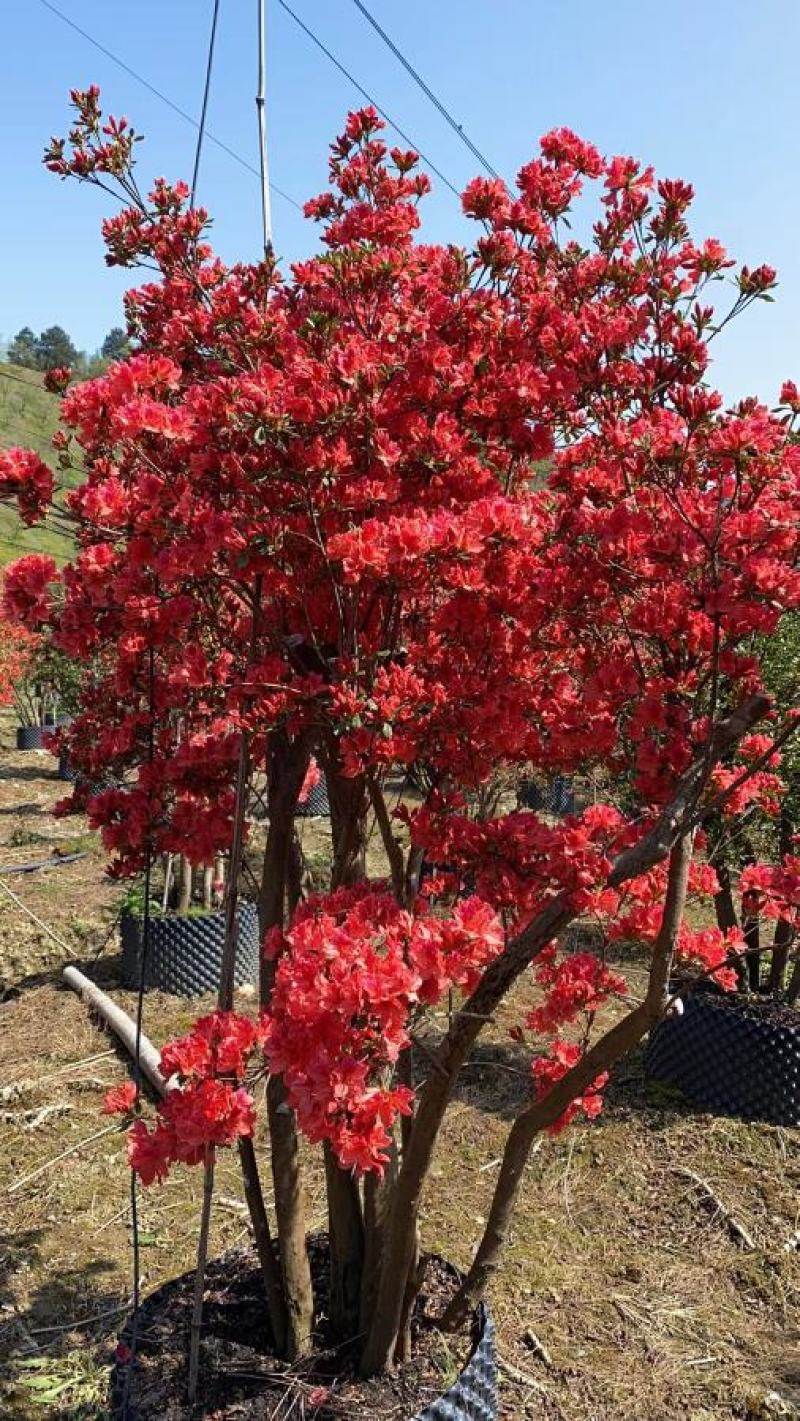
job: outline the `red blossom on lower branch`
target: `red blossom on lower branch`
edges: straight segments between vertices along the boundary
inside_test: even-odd
[[[172,1091],[158,1105],[158,1121],[150,1131],[143,1120],[134,1121],[128,1135],[128,1160],[144,1185],[165,1180],[173,1163],[180,1162],[191,1165],[202,1163],[209,1148],[233,1145],[239,1138],[252,1136],[255,1126],[254,1101],[247,1091],[218,1080],[204,1080],[199,1084]]]
[[[548,1033],[573,1020],[583,1011],[596,1011],[612,993],[623,995],[627,992],[627,983],[623,977],[612,972],[598,957],[588,953],[576,953],[555,967],[546,961],[535,973],[536,982],[547,988],[546,1000],[542,1006],[532,1010],[526,1022],[535,1031]]]
[[[108,1091],[104,1097],[103,1114],[128,1114],[133,1108],[138,1098],[138,1089],[134,1082],[129,1081]]]
[[[537,1099],[544,1098],[556,1082],[560,1081],[581,1058],[583,1053],[579,1045],[556,1038],[548,1047],[548,1054],[537,1057],[531,1065]],[[575,1098],[557,1120],[548,1127],[549,1133],[558,1134],[581,1112],[589,1119],[596,1118],[602,1111],[602,1091],[608,1080],[608,1072],[602,1072],[582,1094]]]

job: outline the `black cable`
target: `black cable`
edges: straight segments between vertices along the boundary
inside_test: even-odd
[[[466,133],[463,128],[439,99],[434,92],[370,12],[362,0],[353,0],[354,4],[377,33],[420,88],[475,157],[492,177],[498,178],[500,176]]]
[[[190,196],[190,206],[193,210],[195,204],[195,199],[205,128],[212,73],[220,0],[214,0],[212,21],[201,112],[199,124]]]
[[[48,0],[39,0],[43,5],[100,52],[197,130],[199,122],[119,57],[104,46]],[[206,135],[208,140],[224,151],[241,166],[258,178],[258,170],[238,153],[207,130]],[[286,201],[301,212],[302,206],[275,184],[271,182],[270,187]]]
[[[291,7],[285,0],[277,0],[282,8],[294,21],[339,71],[377,111],[404,141],[414,149],[432,171],[460,201],[461,193],[458,189],[419,147],[414,141],[377,102],[342,63],[336,57]]]

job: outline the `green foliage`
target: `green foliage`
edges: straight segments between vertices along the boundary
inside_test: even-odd
[[[9,362],[25,368],[38,369],[38,362],[37,339],[31,327],[24,326],[17,334],[9,346],[7,358]]]
[[[48,328],[41,333],[36,344],[39,370],[47,370],[61,366],[75,367],[80,358],[80,354],[66,331],[57,324]]]
[[[100,353],[104,361],[116,361],[127,355],[130,351],[130,344],[125,330],[120,327],[113,327],[108,333],[102,344]]]

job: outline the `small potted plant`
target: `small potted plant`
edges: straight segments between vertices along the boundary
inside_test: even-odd
[[[35,633],[20,649],[19,668],[12,685],[12,701],[20,721],[16,736],[17,750],[48,749],[53,732],[70,721],[76,704],[80,675],[77,665],[62,652],[55,648],[49,638]]]
[[[163,886],[160,894],[149,899],[146,961],[144,965],[144,986],[184,996],[199,996],[218,987],[225,939],[225,913],[222,907],[224,872],[221,858],[212,866],[194,868],[184,856],[166,856],[163,861]],[[145,899],[143,889],[138,887],[128,892],[121,915],[122,985],[137,990],[142,978],[142,954],[144,949]],[[256,906],[243,899],[238,907],[238,941],[234,984],[239,987],[256,982],[259,964],[259,942]]]

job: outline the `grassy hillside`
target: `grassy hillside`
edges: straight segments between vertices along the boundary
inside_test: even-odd
[[[34,449],[46,462],[52,462],[51,438],[58,426],[59,400],[43,388],[41,375],[36,371],[0,362],[0,447],[20,446]],[[30,551],[50,553],[60,564],[70,556],[71,541],[47,523],[30,529],[26,528],[11,508],[0,506],[0,567]]]

